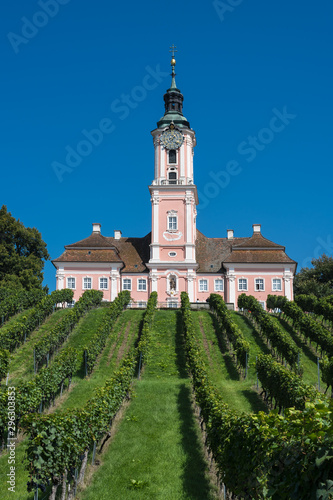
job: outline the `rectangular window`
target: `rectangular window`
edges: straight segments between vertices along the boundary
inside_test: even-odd
[[[200,292],[204,291],[208,291],[208,280],[204,279],[200,279],[202,280],[199,280],[199,290]]]
[[[168,230],[177,230],[177,217],[175,216],[169,216],[168,219]]]
[[[247,279],[243,278],[240,278],[238,281],[238,290],[241,291],[247,291],[248,287],[247,289]]]
[[[147,289],[147,283],[146,279],[138,279],[138,290],[141,291],[146,291]]]
[[[261,301],[259,301],[259,303],[264,310],[265,310],[265,302]]]
[[[104,278],[99,278],[99,288],[102,289],[107,289],[108,287],[108,279],[103,277]]]
[[[256,280],[255,278],[255,291],[264,291],[264,279],[257,278]]]
[[[216,279],[215,282],[215,291],[223,291],[223,280],[221,279]]]
[[[169,153],[169,163],[172,164],[176,164],[176,157],[177,155],[176,150],[170,150]]]
[[[83,280],[83,289],[91,289],[92,287],[92,279],[88,277],[85,277]]]
[[[130,290],[131,292],[131,279],[123,279],[123,290]]]
[[[273,279],[272,282],[272,290],[275,291],[280,291],[282,290],[282,286],[281,279],[280,279],[276,278],[278,279]]]
[[[170,308],[178,308],[178,303],[174,301],[168,301],[167,303],[167,307]]]
[[[70,289],[75,289],[76,286],[75,279],[74,277],[71,277],[67,278],[67,288]]]

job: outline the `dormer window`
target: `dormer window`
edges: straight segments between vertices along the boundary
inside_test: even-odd
[[[176,154],[176,150],[170,150],[169,153],[169,163],[172,164],[176,164],[177,160],[176,161],[177,156]]]

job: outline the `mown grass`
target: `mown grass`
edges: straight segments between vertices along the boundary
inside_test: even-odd
[[[290,335],[296,344],[302,351],[300,359],[300,363],[303,369],[303,375],[302,377],[305,383],[318,387],[318,375],[317,356],[315,353],[315,349],[306,342],[301,337],[289,323],[285,319],[271,316],[274,321],[285,331]],[[326,385],[323,383],[320,377],[321,385],[321,390],[325,389]]]
[[[97,458],[103,462],[97,469],[89,486],[78,495],[78,499],[91,500],[115,499],[124,500],[136,499],[169,500],[182,500],[186,499],[197,500],[218,498],[208,476],[208,467],[203,454],[203,449],[199,431],[191,406],[191,385],[185,369],[185,360],[182,346],[180,312],[176,311],[156,311],[155,317],[150,358],[144,370],[141,380],[135,383],[135,396],[126,410],[113,440],[104,456]]]
[[[24,382],[31,379],[34,375],[34,368],[33,353],[35,344],[45,332],[50,331],[69,311],[69,309],[61,309],[56,311],[46,319],[46,321],[37,329],[33,331],[24,344],[17,349],[11,356],[11,359],[9,367],[9,380],[8,385],[15,385],[21,382]]]
[[[21,319],[21,317],[26,315],[33,307],[26,309],[21,312],[17,313],[9,318],[6,322],[5,320],[2,324],[2,318],[0,315],[0,329],[2,326],[6,326],[6,327],[12,323],[12,322],[16,322],[17,320]]]
[[[253,337],[251,345],[254,352],[250,351],[249,365],[248,372],[246,379],[240,375],[236,367],[235,362],[231,354],[228,350],[227,345],[224,339],[221,340],[216,334],[217,324],[215,316],[211,313],[207,311],[192,311],[192,315],[196,331],[197,337],[204,351],[208,372],[212,381],[220,392],[225,402],[233,409],[246,412],[267,411],[267,407],[254,389],[256,382],[255,370],[252,361],[255,360],[255,354],[261,347],[260,342],[258,345]],[[241,316],[238,320],[239,326],[247,328],[248,337],[252,333],[250,325],[242,324]]]
[[[143,314],[143,310],[126,310],[120,317],[111,334],[95,369],[91,375],[87,378],[81,378],[84,376],[83,365],[80,371],[73,378],[74,387],[68,395],[63,402],[56,410],[61,412],[66,409],[78,408],[83,406],[92,396],[95,389],[104,385],[107,379],[111,377],[114,371],[119,364],[122,358],[130,348],[134,346],[139,334],[139,329]]]
[[[72,345],[79,348],[83,354],[83,347],[99,326],[105,316],[106,308],[98,308],[88,312],[79,322],[72,332],[68,339],[64,345]],[[16,447],[16,490],[15,495],[4,487],[2,491],[2,496],[3,500],[11,500],[14,498],[25,500],[32,500],[35,495],[27,493],[26,486],[29,479],[29,475],[25,468],[24,458],[25,456],[26,438],[22,439],[21,435],[20,440]],[[6,475],[9,470],[8,457],[8,453],[3,453],[0,457],[0,476],[5,487],[6,485]],[[84,384],[83,375],[83,367],[75,374],[75,383],[80,383]],[[39,499],[45,496],[39,490]],[[63,397],[66,398],[66,391]]]

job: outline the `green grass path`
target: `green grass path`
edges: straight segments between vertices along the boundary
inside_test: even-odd
[[[192,311],[192,315],[197,337],[201,345],[204,350],[205,360],[210,378],[220,392],[225,402],[232,408],[238,411],[250,412],[267,411],[266,407],[262,400],[254,389],[256,382],[256,376],[254,367],[252,366],[257,352],[265,348],[253,334],[254,333],[250,325],[246,324],[241,316],[233,316],[234,320],[242,330],[247,340],[251,338],[250,347],[250,364],[247,378],[245,379],[239,375],[231,355],[228,351],[225,342],[219,341],[214,327],[218,325],[214,316],[211,312],[202,310],[203,311]]]
[[[34,377],[34,370],[33,355],[34,347],[44,333],[51,330],[71,309],[61,309],[56,311],[46,319],[46,321],[37,329],[33,331],[24,344],[17,349],[11,356],[11,359],[9,367],[9,385],[15,385],[21,382],[27,381]]]
[[[73,379],[74,387],[57,411],[61,412],[67,409],[74,408],[80,408],[92,397],[95,389],[104,385],[107,379],[111,377],[114,371],[120,363],[119,357],[123,357],[130,348],[133,347],[138,337],[140,323],[142,319],[144,310],[125,310],[118,320],[109,337],[98,364],[90,377],[82,379],[83,373],[77,374]]]
[[[76,385],[68,395],[64,391],[65,403],[59,407],[59,412],[66,408],[81,407],[91,396],[94,388],[111,375],[117,360],[110,360],[107,371],[106,368],[108,355],[111,348],[117,337],[111,333],[110,338],[98,364],[93,373],[89,379],[84,379],[82,370],[76,373],[72,380]],[[33,494],[28,494],[26,490],[26,484],[28,480],[28,473],[25,469],[24,459],[27,440],[25,439],[16,445],[16,493],[9,492],[6,487],[6,475],[8,472],[8,455],[4,452],[0,457],[0,482],[2,494],[2,500],[33,500]],[[64,345],[73,345],[82,350],[85,344],[91,337],[99,326],[105,316],[106,308],[98,308],[90,311],[82,318],[74,329]],[[132,321],[131,329],[129,329],[126,342],[132,343],[138,331],[138,324],[142,318],[143,311],[129,311],[134,319]],[[131,319],[129,314],[126,318],[127,311],[125,311],[116,326],[123,325]],[[115,356],[117,355],[117,349],[114,350]],[[39,493],[41,499],[45,496]],[[120,336],[119,341],[124,337]]]
[[[304,372],[302,377],[305,383],[318,387],[318,377],[317,356],[313,351],[314,347],[310,348],[307,342],[302,339],[300,335],[298,335],[291,325],[285,319],[272,316],[273,321],[280,325],[282,330],[286,331],[292,338],[296,344],[302,351],[300,362],[303,368]],[[323,383],[321,378],[321,390],[324,390],[326,388],[326,384]]]
[[[153,339],[150,358],[140,381],[135,383],[135,396],[126,410],[113,441],[103,457],[96,457],[103,462],[97,469],[89,487],[78,495],[77,499],[92,500],[128,500],[132,499],[157,500],[208,500],[216,498],[215,491],[209,480],[207,464],[204,459],[199,430],[191,408],[191,384],[185,370],[185,360],[181,340],[180,311],[165,311],[161,310],[155,313],[153,332]]]

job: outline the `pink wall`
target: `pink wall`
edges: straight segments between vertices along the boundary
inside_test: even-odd
[[[237,310],[237,304],[238,296],[243,293],[254,296],[258,300],[266,303],[268,294],[286,295],[285,282],[281,274],[281,270],[272,270],[272,274],[261,274],[259,270],[257,275],[247,273],[245,269],[241,269],[241,273],[235,269],[236,274],[235,285],[235,307]],[[194,281],[194,301],[205,302],[211,293],[218,293],[227,302],[231,302],[228,287],[230,285],[227,279],[220,275],[201,275],[199,273]],[[108,288],[103,290],[103,299],[111,301],[111,290],[112,282],[110,276],[110,269],[101,269],[98,274],[93,274],[87,269],[80,273],[76,268],[76,272],[64,271],[65,278],[64,283],[64,288],[68,286],[67,277],[74,277],[76,285],[74,292],[74,300],[77,301],[85,290],[83,287],[83,277],[90,277],[92,280],[92,289],[99,290],[99,277],[107,278]],[[135,302],[142,301],[147,301],[152,290],[152,285],[150,282],[148,274],[133,274],[129,275],[123,274],[117,281],[117,293],[123,289],[123,279],[131,279],[131,297]],[[177,277],[177,294],[174,298],[179,302],[181,291],[188,291],[188,285],[187,281],[183,275],[176,272],[165,272],[165,269],[157,269],[159,276],[157,281],[158,301],[163,302],[172,297],[168,293],[168,278],[169,274],[175,274]],[[264,279],[264,291],[257,291],[255,288],[255,278],[257,277]],[[282,291],[272,290],[272,278],[279,278],[281,281]],[[247,279],[247,290],[239,290],[239,278]],[[138,290],[138,279],[146,279],[146,290]],[[215,280],[223,279],[223,291],[215,290]],[[205,279],[208,283],[208,291],[200,291],[200,280]],[[176,259],[180,258],[180,253],[181,249],[175,248],[177,255]],[[163,260],[173,260],[166,253],[166,257],[163,256]],[[167,252],[171,250],[167,248],[162,251]],[[292,291],[292,281],[290,285]]]
[[[194,289],[195,291],[195,295],[194,299],[195,301],[199,300],[199,302],[204,302],[208,297],[209,299],[210,294],[215,293],[221,295],[226,302],[226,280],[223,276],[219,275],[204,275],[198,274],[196,280]],[[223,291],[215,291],[215,280],[220,280],[220,278],[223,282]],[[200,280],[208,280],[208,291],[200,291]]]
[[[255,276],[252,274],[246,274],[243,269],[241,275],[237,275],[235,285],[235,308],[237,308],[237,301],[239,296],[243,293],[254,296],[257,300],[261,302],[265,302],[266,307],[267,296],[271,294],[276,295],[285,295],[286,293],[284,280],[280,269],[279,272],[280,273],[272,271],[272,274],[261,274],[259,269],[257,275]],[[255,279],[260,278],[264,280],[264,290],[256,290]],[[239,278],[247,279],[247,290],[239,290]],[[281,290],[273,290],[273,282],[272,280],[277,278],[281,280]]]

